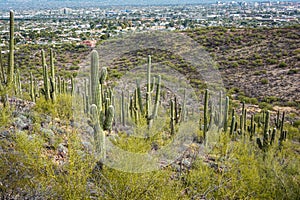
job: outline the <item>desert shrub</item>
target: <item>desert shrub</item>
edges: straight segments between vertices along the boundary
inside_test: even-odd
[[[56,112],[55,104],[54,104],[50,101],[46,101],[44,97],[37,99],[36,104],[34,108],[34,110],[38,113],[42,113],[46,115],[54,116],[55,117],[57,113]]]
[[[180,199],[181,195],[180,191],[182,187],[180,182],[171,180],[172,172],[169,168],[158,171],[143,173],[132,173],[124,172],[104,167],[103,171],[98,171],[92,178],[96,190],[99,195],[98,198],[103,199],[125,199],[166,199]]]
[[[295,107],[299,106],[297,102],[293,101],[290,101],[286,102],[286,105],[291,107]]]
[[[230,66],[235,68],[239,66],[240,65],[236,62],[232,62],[231,64],[232,65]]]
[[[257,60],[253,61],[253,65],[258,66],[262,66],[263,64],[263,60],[261,59],[255,59]]]
[[[241,65],[247,65],[248,63],[248,61],[244,59],[240,59],[239,61],[238,59],[238,63]]]
[[[64,165],[58,165],[55,161],[53,152],[47,151],[44,147],[45,142],[41,135],[35,134],[30,135],[25,132],[19,132],[13,137],[14,151],[9,151],[5,154],[0,154],[1,159],[0,164],[1,169],[0,176],[2,183],[0,187],[0,191],[4,194],[14,197],[20,196],[23,198],[32,199],[36,198],[43,199],[56,199],[60,198],[67,199],[85,199],[88,197],[87,182],[93,168],[94,162],[88,154],[84,154],[81,150],[82,149],[80,141],[74,132],[68,135],[68,154]],[[6,150],[9,150],[4,145],[3,141],[0,141],[0,145]]]
[[[266,78],[262,78],[260,82],[262,83],[260,84],[268,84],[268,79]]]
[[[277,60],[271,58],[267,58],[266,62],[269,64],[276,64],[277,62]]]
[[[283,68],[287,67],[287,64],[285,62],[281,62],[278,66],[279,68]]]
[[[0,107],[0,127],[4,127],[9,124],[9,123],[11,120],[11,113],[12,115],[11,109],[3,107]]]
[[[275,96],[266,96],[268,97],[264,97],[264,101],[268,103],[273,103],[279,100],[279,98]]]
[[[293,124],[294,127],[298,127],[299,129],[300,125],[300,120],[296,120]]]
[[[72,66],[68,69],[71,70],[79,70],[80,67],[78,66]]]
[[[264,110],[273,110],[273,106],[270,104],[266,102],[260,102],[259,104],[259,108],[263,109]]]
[[[290,69],[287,73],[288,75],[297,74],[299,70],[300,69]]]
[[[193,199],[220,199],[243,199],[247,198],[254,199],[272,199],[276,198],[285,199],[290,199],[297,198],[300,192],[299,187],[300,182],[296,173],[299,160],[295,161],[297,156],[295,152],[290,154],[290,142],[286,142],[284,148],[280,152],[277,145],[270,147],[268,152],[264,153],[252,142],[247,138],[239,140],[233,143],[228,140],[228,136],[223,135],[220,141],[214,148],[211,153],[216,161],[214,169],[208,166],[210,165],[198,159],[193,168],[187,176],[187,185],[190,192],[189,197]]]
[[[255,70],[254,75],[260,75],[268,73],[265,71],[267,70],[262,70],[258,71],[256,71]]]
[[[243,102],[253,104],[258,104],[258,99],[254,98],[255,97],[252,98],[244,96],[241,96],[240,94],[239,99],[242,103]]]
[[[47,101],[42,97],[37,100],[36,105],[34,108],[34,110],[38,113],[42,113],[46,115],[48,115],[54,118],[57,117],[61,118],[62,119],[69,119],[73,116],[72,103],[72,96],[68,94],[62,94],[57,96],[57,101],[54,103],[53,104],[51,100]]]

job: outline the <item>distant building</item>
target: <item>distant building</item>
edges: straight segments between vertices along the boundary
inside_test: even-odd
[[[84,40],[86,41],[82,41],[81,44],[94,48],[96,46],[96,42],[98,41],[92,40]]]

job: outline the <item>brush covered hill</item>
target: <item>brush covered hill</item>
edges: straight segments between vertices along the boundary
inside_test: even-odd
[[[246,96],[270,103],[276,102],[283,105],[294,106],[299,106],[300,92],[299,88],[300,82],[300,37],[299,26],[294,27],[274,28],[247,28],[243,29],[229,28],[220,28],[220,27],[192,30],[184,32],[205,47],[210,54],[217,62],[225,84],[228,89],[234,89],[239,95],[241,100]]]

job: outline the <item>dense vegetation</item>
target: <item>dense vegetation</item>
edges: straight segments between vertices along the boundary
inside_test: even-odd
[[[223,94],[205,90],[205,85],[193,79],[194,85],[199,87],[199,94],[203,94],[203,105],[194,112],[194,108],[186,103],[185,99],[168,93],[160,81],[161,77],[151,74],[151,59],[159,59],[164,52],[159,52],[152,57],[147,56],[147,79],[145,87],[138,84],[126,94],[122,93],[121,99],[117,99],[112,88],[114,77],[121,76],[125,69],[124,61],[122,57],[115,67],[99,69],[99,60],[97,50],[91,53],[90,81],[75,82],[73,75],[65,76],[65,69],[55,67],[59,62],[55,62],[55,51],[46,49],[40,51],[36,62],[40,62],[42,75],[38,76],[29,70],[27,74],[14,69],[14,61],[19,59],[14,58],[13,27],[11,30],[8,63],[1,71],[0,160],[0,190],[1,198],[14,199],[94,199],[209,199],[213,198],[224,199],[297,199],[300,195],[299,150],[299,124],[294,113],[270,111],[264,106],[261,111],[251,109],[252,105],[246,104]],[[144,173],[135,173],[123,172],[104,165],[106,159],[111,159],[110,149],[106,149],[105,141],[112,141],[114,145],[129,151],[138,153],[157,151],[175,139],[179,127],[196,118],[197,126],[192,134],[193,139],[182,155],[169,165],[162,166],[160,170]],[[154,132],[142,138],[135,137],[124,130],[129,123],[135,125],[134,134],[149,130]],[[182,61],[176,61],[173,67],[189,77],[189,71],[182,68]],[[217,133],[216,143],[209,143],[209,138],[212,133]],[[129,67],[139,61],[130,60],[132,55],[126,55],[130,61]],[[216,94],[218,98],[218,103],[213,103],[212,98]],[[142,57],[149,52],[134,52]],[[160,116],[168,120],[159,122]],[[91,137],[92,142],[84,138]],[[164,128],[156,129],[158,125]],[[49,56],[44,52],[49,52]]]

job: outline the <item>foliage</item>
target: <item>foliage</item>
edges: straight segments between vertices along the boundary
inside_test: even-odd
[[[37,113],[42,113],[46,115],[48,115],[54,118],[57,117],[58,117],[63,120],[69,120],[73,117],[72,102],[72,98],[70,95],[64,94],[60,94],[62,95],[59,95],[56,102],[54,103],[50,102],[52,101],[47,101],[43,98],[39,98],[37,101],[35,106],[34,109]]]

